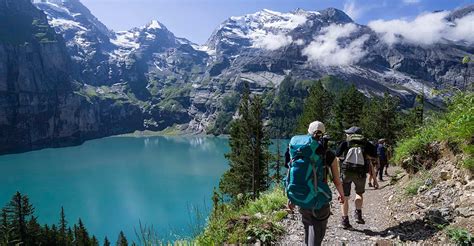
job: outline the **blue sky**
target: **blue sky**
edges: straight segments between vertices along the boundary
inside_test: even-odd
[[[386,20],[395,19],[412,19],[422,13],[438,10],[450,10],[473,3],[473,0],[81,0],[100,20],[110,28],[117,31],[124,30],[143,25],[153,19],[160,21],[177,36],[186,38],[199,44],[204,43],[218,25],[230,16],[237,16],[255,12],[265,8],[277,11],[286,12],[299,8],[307,10],[319,10],[329,7],[334,7],[344,10],[359,23],[365,24],[373,20],[382,19]]]

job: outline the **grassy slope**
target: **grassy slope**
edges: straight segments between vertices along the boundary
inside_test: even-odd
[[[445,141],[457,148],[465,154],[464,163],[464,167],[474,171],[474,162],[473,158],[474,152],[474,147],[472,143],[474,134],[474,93],[463,93],[454,97],[448,108],[448,111],[438,117],[431,119],[413,135],[399,142],[395,150],[395,154],[394,158],[396,163],[402,163],[405,159],[410,158],[416,155],[423,155],[429,144],[436,142],[441,142]]]
[[[225,243],[238,243],[243,244],[255,242],[257,240],[264,242],[270,242],[276,240],[277,237],[283,233],[283,229],[276,223],[283,219],[287,214],[283,209],[287,201],[285,194],[281,188],[276,188],[264,194],[254,201],[250,201],[239,207],[235,207],[229,204],[220,205],[218,209],[210,216],[207,226],[203,233],[197,237],[196,242],[200,245],[219,245]]]

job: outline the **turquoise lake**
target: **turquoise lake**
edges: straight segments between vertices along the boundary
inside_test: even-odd
[[[224,138],[202,137],[111,137],[89,141],[79,146],[55,149],[48,149],[19,154],[0,156],[0,207],[4,206],[17,191],[27,195],[36,209],[36,215],[41,224],[58,224],[61,205],[64,209],[70,226],[81,218],[89,231],[101,241],[107,236],[111,242],[115,242],[119,233],[122,229],[130,241],[135,240],[135,229],[139,229],[139,220],[143,224],[152,225],[162,238],[169,240],[175,239],[170,235],[190,236],[193,213],[189,212],[191,206],[198,206],[204,213],[209,209],[213,187],[217,186],[220,177],[228,167],[224,154],[229,151],[228,140]]]

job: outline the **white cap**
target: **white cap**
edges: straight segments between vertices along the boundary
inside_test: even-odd
[[[325,127],[323,123],[319,121],[315,121],[311,123],[310,124],[308,128],[308,133],[311,134],[315,133],[317,131],[322,131],[320,132],[325,133]]]

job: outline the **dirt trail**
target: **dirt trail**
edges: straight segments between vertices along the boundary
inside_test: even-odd
[[[392,231],[397,228],[397,223],[390,214],[391,210],[388,205],[389,199],[394,192],[394,187],[390,185],[390,177],[384,177],[385,181],[379,182],[380,188],[376,190],[373,188],[366,186],[366,191],[364,195],[364,200],[363,213],[366,223],[363,225],[355,223],[354,216],[354,190],[351,191],[351,200],[349,213],[351,224],[354,228],[350,230],[344,230],[341,226],[341,212],[340,205],[337,199],[333,199],[331,206],[332,216],[329,218],[327,231],[322,245],[372,245],[376,244],[383,245],[390,245],[397,241],[397,235]],[[282,223],[287,232],[278,244],[282,245],[304,245],[304,231],[301,219],[301,215],[297,212],[290,214]],[[396,168],[392,167],[389,170],[389,174],[395,172]]]

